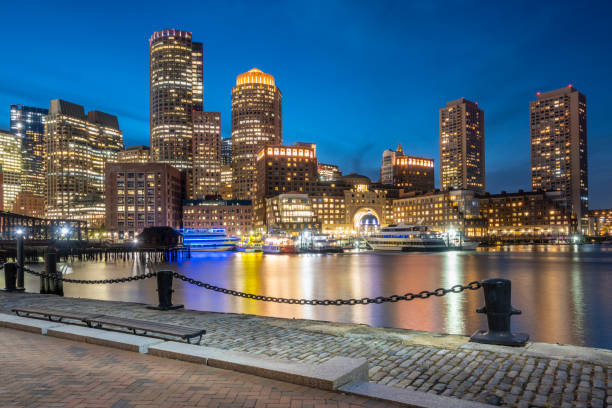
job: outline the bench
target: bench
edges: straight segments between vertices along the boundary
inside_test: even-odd
[[[206,330],[198,328],[142,320],[102,315],[88,318],[86,322],[90,324],[95,324],[95,328],[103,328],[105,325],[123,328],[130,330],[135,334],[145,335],[149,333],[161,334],[179,337],[191,344],[191,339],[198,337],[196,344],[200,344],[202,336],[206,334]]]
[[[200,344],[203,335],[206,334],[206,330],[193,327],[168,324],[142,320],[110,316],[101,314],[83,313],[53,309],[21,308],[14,308],[11,310],[19,316],[29,317],[32,315],[38,315],[47,318],[51,321],[60,322],[64,319],[76,320],[85,323],[88,327],[101,328],[108,326],[130,330],[135,334],[142,335],[149,333],[168,335],[179,337],[191,344],[192,338],[199,337],[196,344]]]
[[[99,317],[104,315],[89,313],[81,313],[77,312],[45,308],[46,309],[32,308],[13,308],[12,311],[16,313],[17,316],[32,317],[40,316],[54,322],[60,322],[64,319],[76,320],[82,322],[87,323],[87,319]],[[37,316],[30,316],[35,315]]]

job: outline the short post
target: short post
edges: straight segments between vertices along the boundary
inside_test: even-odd
[[[486,313],[489,331],[479,330],[470,338],[471,342],[500,345],[513,346],[525,346],[530,336],[524,333],[510,333],[510,316],[517,314],[521,314],[521,311],[513,308],[511,304],[511,281],[497,278],[487,280],[482,283],[485,300],[485,306],[476,310],[479,313]]]
[[[18,265],[17,272],[17,290],[24,291],[24,269],[23,271],[24,263],[24,238],[23,234],[18,234],[17,238],[16,255],[17,267]]]
[[[15,263],[4,263],[5,283],[5,291],[12,292],[17,290],[16,286],[17,264]]]
[[[157,289],[159,302],[159,306],[146,306],[150,309],[161,310],[164,311],[177,309],[185,307],[182,305],[172,305],[172,292],[174,292],[172,286],[173,272],[166,270],[164,271],[158,271],[156,275],[157,283]]]
[[[45,254],[45,276],[54,276],[57,272],[57,255],[55,251],[50,247]],[[51,294],[56,293],[56,281],[50,278],[41,276],[40,279],[40,293],[45,294]]]

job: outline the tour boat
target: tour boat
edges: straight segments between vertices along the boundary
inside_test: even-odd
[[[340,253],[344,252],[343,248],[338,241],[325,234],[311,234],[308,238],[304,238],[299,249],[300,252],[313,253]]]
[[[284,236],[268,236],[265,240],[263,246],[263,252],[267,254],[292,254],[297,253],[297,248],[294,242],[291,238]]]
[[[438,232],[430,230],[428,226],[420,225],[408,225],[401,223],[396,225],[391,225],[382,228],[378,231],[366,237],[368,244],[376,251],[402,251],[406,252],[415,251],[441,251],[449,249],[442,235]]]
[[[251,235],[245,236],[236,244],[236,250],[240,252],[250,253],[255,252],[262,252],[263,242],[260,235]]]
[[[183,246],[189,248],[193,251],[230,251],[234,250],[238,239],[237,237],[228,237],[224,228],[212,228],[208,229],[187,229],[183,230]]]

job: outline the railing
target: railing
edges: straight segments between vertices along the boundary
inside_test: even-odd
[[[479,290],[483,287],[485,306],[476,311],[482,313],[487,315],[488,331],[478,330],[470,339],[474,342],[514,346],[524,346],[529,338],[527,334],[510,332],[510,316],[522,313],[511,306],[511,281],[504,279],[490,279],[482,282],[474,281],[463,285],[459,284],[448,288],[438,288],[432,291],[424,290],[417,293],[409,292],[401,295],[340,299],[304,299],[277,297],[250,293],[224,288],[194,279],[177,272],[165,270],[121,278],[98,280],[73,279],[63,276],[62,272],[57,271],[56,253],[49,251],[45,257],[45,272],[33,271],[21,263],[7,263],[3,265],[7,292],[23,290],[23,272],[40,277],[40,293],[63,295],[63,283],[78,284],[111,284],[132,282],[156,277],[159,303],[154,309],[167,310],[181,308],[182,305],[172,305],[172,284],[173,278],[204,289],[232,296],[259,301],[299,305],[327,306],[360,305],[378,304],[427,299],[431,297],[440,297],[450,294],[457,294],[467,290]]]

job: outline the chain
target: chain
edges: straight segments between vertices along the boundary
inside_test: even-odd
[[[23,268],[24,272],[29,273],[33,275],[40,276],[44,278],[48,278],[52,280],[66,282],[70,283],[85,284],[108,284],[129,282],[151,278],[157,275],[157,272],[151,272],[144,274],[140,275],[121,278],[101,280],[90,280],[72,279],[63,277],[60,273],[53,274],[49,274],[42,272],[38,272],[30,269],[24,266]]]
[[[416,299],[426,299],[432,296],[440,297],[450,293],[460,293],[466,290],[477,290],[481,288],[482,284],[476,280],[465,285],[455,285],[448,289],[440,288],[430,291],[425,290],[417,293],[407,293],[403,295],[392,295],[388,297],[381,296],[373,298],[366,297],[358,299],[353,298],[349,299],[326,299],[322,300],[314,299],[298,299],[274,297],[252,294],[219,287],[187,277],[179,273],[173,272],[174,277],[190,284],[210,290],[233,296],[262,301],[291,304],[308,305],[321,305],[325,306],[332,305],[336,306],[345,305],[368,304],[374,303],[378,304],[390,302],[393,303],[400,301],[408,301]]]

